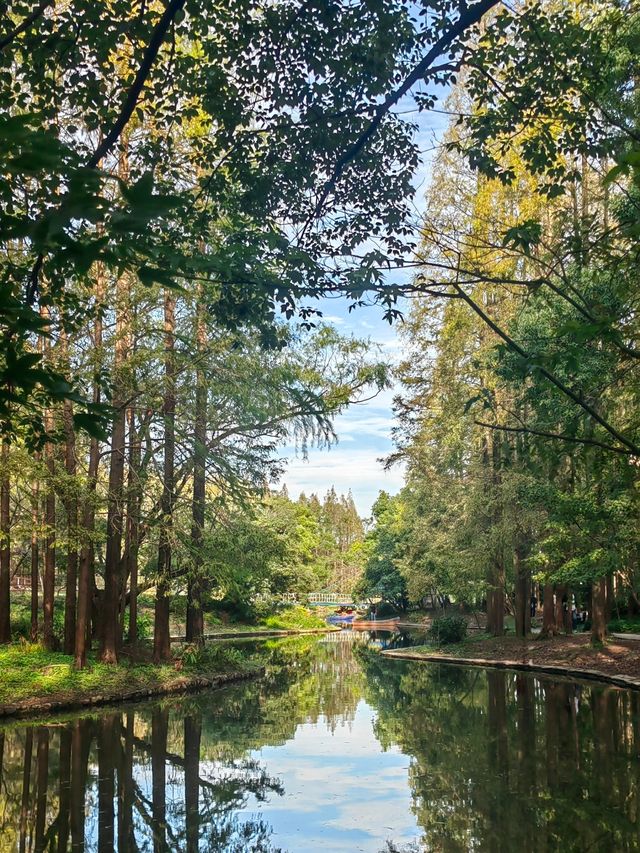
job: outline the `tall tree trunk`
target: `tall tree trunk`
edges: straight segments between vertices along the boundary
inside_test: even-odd
[[[600,644],[604,642],[606,638],[606,603],[607,595],[606,578],[603,577],[593,582],[592,589],[591,624],[591,642],[594,644]]]
[[[543,622],[540,637],[544,638],[554,636],[556,632],[554,597],[554,585],[548,582],[544,584],[543,593]]]
[[[99,443],[97,437],[90,437],[87,490],[82,516],[83,542],[80,554],[75,649],[75,667],[80,670],[85,666],[87,649],[91,641],[91,618],[94,582],[93,571],[94,553],[93,536],[95,528],[95,500],[99,470],[100,452]],[[98,265],[96,276],[96,313],[93,332],[94,359],[93,402],[98,405],[101,400],[100,383],[103,349],[103,303],[106,286],[106,279],[102,265]]]
[[[116,336],[114,352],[114,381],[113,404],[115,415],[112,428],[107,519],[107,531],[104,576],[104,598],[101,617],[101,638],[100,657],[103,662],[112,663],[117,662],[120,643],[120,623],[119,614],[121,590],[121,555],[124,514],[123,510],[126,424],[126,384],[125,373],[129,347],[128,309],[129,293],[129,281],[121,276],[116,283]]]
[[[10,604],[11,543],[10,539],[11,529],[10,506],[9,443],[9,439],[5,437],[2,441],[1,457],[0,490],[0,535],[1,539],[0,546],[0,643],[9,643],[11,639]]]
[[[567,604],[567,599],[568,593],[566,584],[557,584],[556,589],[555,616],[555,622],[556,634],[565,631],[565,624],[564,609]]]
[[[47,649],[53,649],[55,645],[54,626],[56,552],[56,503],[54,487],[55,465],[53,442],[47,441],[44,450],[44,456],[48,474],[48,479],[44,501],[44,522],[45,528],[44,551],[43,613],[43,640]],[[45,426],[48,433],[52,433],[54,424],[52,411],[48,410],[45,416]]]
[[[519,535],[514,552],[515,574],[516,578],[515,599],[515,626],[516,636],[525,637],[530,633],[531,625],[531,572],[527,562],[528,546],[523,536]]]
[[[175,379],[175,295],[167,289],[164,299],[165,362],[164,401],[163,407],[164,421],[164,455],[163,488],[161,503],[162,520],[160,530],[157,571],[158,578],[156,592],[154,628],[154,659],[158,661],[167,660],[170,656],[169,611],[170,575],[171,569],[173,513],[175,498],[174,492],[175,438],[175,408],[176,402]]]
[[[76,623],[78,559],[77,541],[78,537],[78,504],[75,492],[77,467],[75,440],[75,432],[73,420],[73,410],[71,401],[65,400],[63,408],[63,417],[65,437],[65,469],[68,478],[65,501],[65,508],[67,519],[68,543],[67,570],[65,596],[64,635],[64,652],[70,655],[74,654]]]
[[[504,632],[505,590],[505,576],[504,551],[501,541],[497,541],[493,549],[493,553],[490,557],[490,570],[487,617],[487,631],[494,636],[502,636]],[[491,437],[492,441],[491,464],[491,497],[493,505],[492,524],[495,531],[499,530],[502,522],[501,473],[501,450],[500,439],[494,432]]]
[[[192,558],[188,583],[188,593],[186,635],[188,641],[200,644],[204,643],[204,623],[202,606],[203,540],[205,513],[207,409],[208,400],[206,374],[203,361],[206,344],[206,333],[202,293],[197,312],[197,328],[198,360],[196,372],[196,389],[193,458],[194,460],[191,541]]]
[[[31,540],[31,592],[30,601],[31,605],[30,612],[30,638],[32,642],[37,642],[38,637],[39,609],[39,585],[40,581],[39,560],[39,531],[40,527],[39,496],[39,481],[36,476],[33,486],[31,501],[31,517],[32,521]],[[39,453],[35,457],[39,462]]]
[[[125,577],[129,577],[129,618],[128,641],[133,644],[138,641],[137,628],[138,564],[140,529],[140,513],[142,493],[141,450],[141,443],[136,423],[134,408],[130,407],[128,415],[129,433],[129,449],[127,493],[127,516],[125,553],[126,557]]]

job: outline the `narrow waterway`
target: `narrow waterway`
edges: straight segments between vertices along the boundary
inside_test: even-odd
[[[370,853],[397,851],[625,851],[640,850],[640,693],[519,673],[386,659],[378,654],[379,645],[408,643],[407,638],[383,636],[371,638],[344,632],[319,639],[308,637],[257,643],[253,647],[267,662],[266,678],[214,692],[54,719],[38,724],[12,724],[0,728],[0,851],[100,851],[256,853],[279,851],[366,851]]]

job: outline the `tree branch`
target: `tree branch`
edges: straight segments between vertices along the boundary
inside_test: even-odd
[[[586,412],[612,436],[625,447],[635,456],[640,456],[640,448],[632,441],[628,439],[613,426],[578,393],[576,393],[546,368],[538,365],[539,372],[544,376],[566,396]],[[525,359],[531,359],[530,355],[486,314],[483,310],[464,290],[458,283],[451,284],[461,297],[478,316],[515,352]]]
[[[389,94],[376,109],[373,118],[366,129],[344,153],[337,162],[330,177],[325,184],[314,211],[314,218],[318,218],[327,199],[349,163],[356,159],[376,132],[384,118],[395,104],[420,80],[424,78],[431,69],[432,63],[457,39],[481,19],[500,0],[481,0],[470,7],[463,7],[457,21],[438,40],[398,88]]]
[[[29,15],[16,27],[3,38],[0,41],[0,51],[6,47],[19,35],[30,27],[44,12],[49,6],[53,6],[54,0],[42,0],[30,15]]]
[[[170,26],[177,13],[183,8],[186,0],[170,0],[152,34],[135,77],[119,114],[112,127],[87,163],[87,167],[95,168],[103,157],[109,152],[121,134],[132,115],[143,87]]]
[[[633,455],[631,450],[619,447],[592,439],[575,437],[524,427],[514,427],[487,423],[482,421],[475,420],[474,423],[479,426],[490,429],[514,433],[523,433],[568,442],[599,447],[607,450],[626,455]]]

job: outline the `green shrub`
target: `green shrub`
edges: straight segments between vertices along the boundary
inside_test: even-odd
[[[245,652],[235,647],[224,644],[215,643],[202,646],[195,644],[189,644],[184,646],[180,655],[183,667],[187,670],[201,672],[242,672],[251,668],[250,656]]]
[[[637,617],[622,617],[611,620],[607,625],[609,632],[626,633],[640,633],[640,619]]]
[[[399,611],[395,606],[388,602],[383,601],[375,605],[376,609],[376,619],[381,620],[390,618],[398,615]]]
[[[448,644],[461,642],[467,634],[467,620],[462,616],[454,615],[435,618],[429,630],[429,637],[437,643],[445,645]]]

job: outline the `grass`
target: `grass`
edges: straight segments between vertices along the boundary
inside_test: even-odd
[[[258,628],[267,628],[271,630],[311,630],[327,628],[326,622],[314,613],[301,606],[286,607],[278,612],[267,617],[260,622]]]
[[[30,700],[36,705],[40,701],[71,701],[88,696],[98,695],[118,699],[134,690],[155,689],[167,689],[191,676],[211,678],[222,674],[248,672],[256,669],[256,663],[237,649],[210,648],[200,655],[179,657],[170,663],[158,665],[146,662],[123,662],[116,665],[106,665],[91,657],[85,670],[74,670],[72,656],[45,650],[42,646],[21,642],[0,648],[0,705],[12,705]]]

